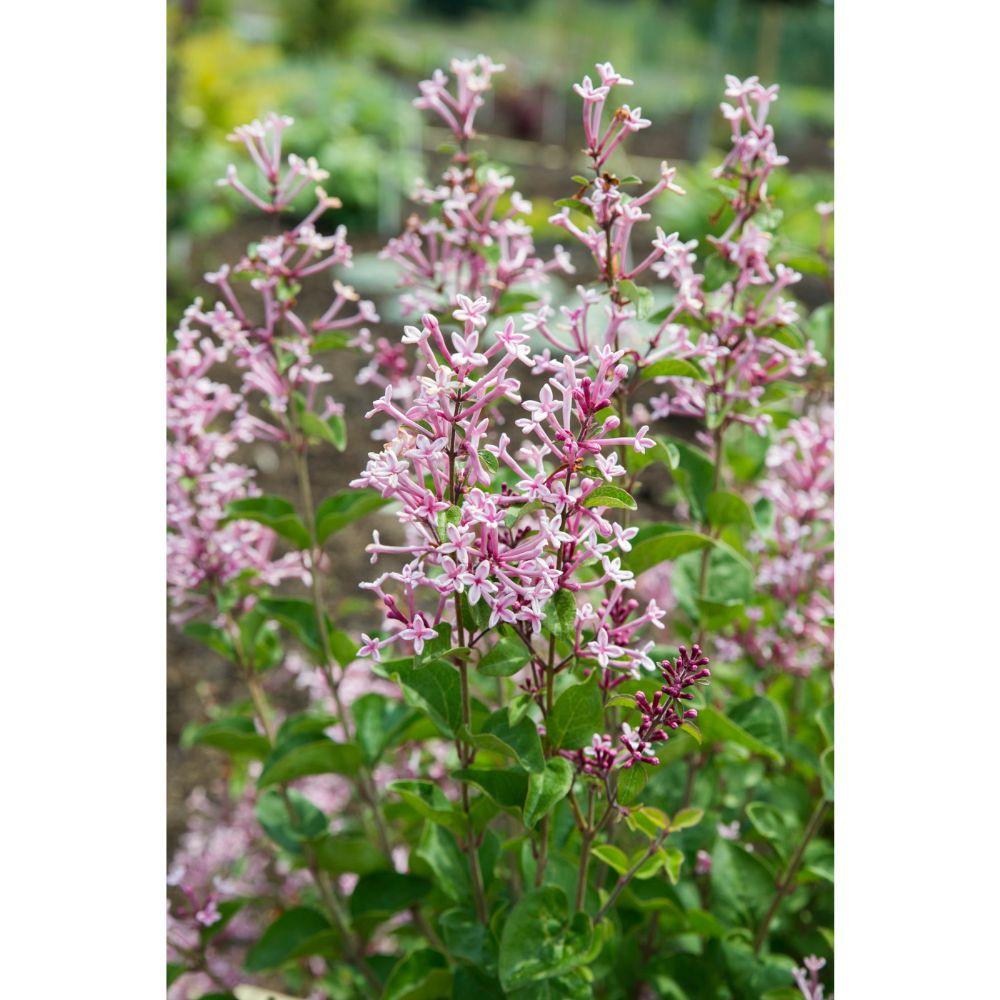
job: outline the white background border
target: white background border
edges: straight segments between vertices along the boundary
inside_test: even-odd
[[[165,831],[162,370],[164,313],[165,31],[161,4],[106,2],[10,4],[0,34],[4,113],[0,227],[4,235],[2,503],[5,631],[0,726],[3,803],[4,996],[89,996],[138,1000],[162,995]],[[970,0],[942,4],[840,0],[837,18],[837,526],[838,530],[837,815],[837,995],[842,999],[995,995],[998,682],[997,412],[1000,401],[996,8]]]

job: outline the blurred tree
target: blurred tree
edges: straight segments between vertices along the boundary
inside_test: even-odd
[[[232,0],[169,0],[168,7],[171,19],[171,26],[179,36],[196,28],[200,29],[220,26],[229,22],[232,12]]]
[[[367,18],[380,12],[386,5],[378,0],[282,0],[280,6],[281,16],[280,41],[289,52],[317,52],[326,50],[347,51]]]

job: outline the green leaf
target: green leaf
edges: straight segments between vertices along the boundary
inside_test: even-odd
[[[694,722],[688,721],[683,723],[680,727],[681,730],[691,736],[700,747],[702,743],[703,736],[699,727]]]
[[[631,829],[642,831],[651,840],[657,840],[663,831],[670,829],[670,819],[664,811],[651,805],[633,809],[626,817],[626,822]]]
[[[536,724],[527,716],[522,716],[515,724],[511,724],[508,709],[502,708],[491,714],[484,723],[480,732],[472,736],[471,740],[476,746],[493,750],[507,756],[513,756],[528,772],[542,772],[545,768],[545,762]]]
[[[572,211],[576,211],[588,217],[593,217],[593,211],[589,206],[574,198],[562,198],[554,201],[553,204],[555,208],[568,208]]]
[[[439,540],[443,543],[448,541],[447,532],[448,525],[458,526],[460,524],[462,515],[462,508],[456,505],[452,505],[446,509],[439,512],[437,518],[437,527]]]
[[[593,931],[587,914],[578,913],[570,920],[567,897],[560,888],[547,886],[527,892],[510,911],[502,930],[499,955],[499,977],[506,993],[537,981],[556,977],[587,961]]]
[[[465,768],[453,772],[451,776],[457,780],[466,781],[476,785],[500,806],[509,810],[521,810],[524,804],[528,786],[528,776],[526,772],[518,768],[495,769],[479,768]]]
[[[431,875],[435,887],[443,892],[448,898],[457,903],[470,900],[472,891],[470,882],[468,861],[458,844],[456,837],[442,826],[427,820],[424,824],[419,843],[413,856],[414,862],[409,869],[416,874]]]
[[[659,853],[662,863],[662,867],[672,885],[676,885],[679,881],[681,868],[684,860],[684,856],[682,852],[675,848],[667,846],[660,849]]]
[[[616,695],[609,698],[605,704],[605,708],[615,708],[619,707],[631,710],[636,708],[634,695],[624,694],[626,695]]]
[[[243,615],[239,621],[239,633],[243,653],[255,670],[265,670],[275,666],[283,659],[284,655],[277,629],[268,621],[268,617],[256,604],[253,609]]]
[[[680,464],[680,453],[675,443],[666,439],[657,442],[664,450],[666,454],[666,463],[671,470],[677,469]]]
[[[676,559],[671,579],[671,585],[680,607],[695,621],[699,621],[702,615],[704,602],[717,606],[720,611],[743,604],[752,597],[754,577],[753,570],[744,558],[723,543],[716,541],[709,554],[704,594],[701,593],[701,572],[702,556],[698,554],[689,554]]]
[[[344,419],[341,415],[334,413],[325,419],[325,425],[329,430],[329,440],[339,452],[345,451],[347,442],[346,435],[346,425]]]
[[[369,836],[358,834],[334,834],[322,837],[313,844],[313,851],[317,862],[322,869],[336,875],[347,873],[365,874],[386,868],[388,862],[379,848]]]
[[[506,290],[500,297],[496,308],[493,313],[494,317],[498,317],[524,311],[529,305],[540,301],[540,294],[536,291],[518,291]]]
[[[349,348],[350,342],[353,338],[352,333],[344,330],[333,330],[320,333],[313,337],[310,347],[310,354],[314,355],[331,350],[340,350]]]
[[[479,967],[471,965],[459,965],[453,972],[453,991],[451,995],[452,1000],[465,1000],[465,998],[475,998],[475,1000],[507,1000],[508,996],[502,989],[498,980],[493,976],[488,974]]]
[[[589,493],[583,503],[585,508],[620,508],[634,511],[638,509],[636,501],[628,492],[621,488],[610,484],[603,484],[598,486]]]
[[[277,621],[289,631],[314,656],[322,656],[322,642],[318,629],[314,607],[310,602],[296,598],[271,597],[258,599],[257,605],[265,614]]]
[[[713,490],[715,478],[715,467],[711,458],[703,451],[681,440],[672,438],[663,438],[665,442],[669,441],[676,448],[678,455],[678,465],[672,474],[675,481],[688,501],[694,519],[701,523],[707,523],[706,509],[707,499]]]
[[[623,279],[618,281],[617,288],[619,293],[635,306],[636,318],[641,321],[645,319],[652,313],[655,302],[652,291],[645,287],[639,286],[629,279]]]
[[[757,856],[734,844],[720,838],[717,842],[712,857],[711,883],[713,899],[713,913],[725,921],[727,918],[749,928],[757,927],[775,893],[775,879]]]
[[[333,656],[341,667],[346,668],[357,659],[358,645],[347,633],[328,627],[328,639]]]
[[[445,957],[435,950],[424,948],[412,952],[401,960],[393,969],[386,982],[380,1000],[449,1000],[452,995],[452,976]]]
[[[202,944],[206,944],[222,932],[238,912],[250,901],[244,898],[234,898],[220,902],[217,907],[221,918],[209,926],[200,928],[200,936]]]
[[[734,1000],[762,1000],[775,990],[780,990],[792,980],[792,973],[795,963],[786,956],[773,954],[762,956],[755,955],[749,944],[733,939],[715,942],[712,951],[718,963],[718,953],[721,953],[723,966]],[[801,998],[801,993],[795,993],[796,998]]]
[[[546,723],[548,736],[554,746],[561,749],[578,749],[588,745],[594,734],[603,730],[603,709],[600,692],[592,678],[586,682],[574,685],[563,691],[556,700]]]
[[[343,452],[346,447],[346,427],[343,417],[337,414],[333,414],[325,420],[317,414],[306,409],[302,409],[298,416],[300,427],[310,441],[324,441],[334,446],[338,451]]]
[[[371,873],[361,876],[350,898],[350,911],[353,916],[370,913],[391,914],[404,910],[415,904],[431,891],[432,885],[429,879],[416,875],[385,870]]]
[[[337,933],[321,913],[306,907],[298,907],[285,912],[267,928],[260,940],[250,949],[244,967],[251,972],[258,972],[279,967],[289,960],[299,957],[327,952],[338,939]]]
[[[667,358],[652,363],[641,369],[641,379],[645,380],[660,377],[686,377],[703,381],[707,380],[705,374],[695,365],[689,361],[681,359]]]
[[[630,860],[630,867],[638,865],[633,876],[636,880],[646,880],[656,875],[670,858],[662,848],[657,848],[647,857],[648,847],[638,849]]]
[[[251,520],[265,525],[300,549],[305,549],[311,547],[311,539],[308,531],[298,516],[293,505],[288,501],[280,497],[263,495],[229,502],[223,523],[238,520]]]
[[[332,535],[336,533],[352,522],[386,505],[391,501],[370,489],[352,489],[338,492],[325,499],[317,508],[315,516],[318,543],[322,544]]]
[[[561,587],[546,603],[543,609],[544,625],[555,638],[571,641],[575,638],[576,624],[576,603],[573,593]]]
[[[296,856],[301,855],[301,846],[304,841],[319,839],[325,835],[328,827],[328,821],[324,813],[302,794],[293,788],[288,791],[287,803],[282,793],[275,789],[269,789],[259,796],[255,810],[256,817],[267,836],[285,850]]]
[[[405,704],[377,693],[368,693],[355,700],[349,708],[355,721],[356,737],[366,764],[372,766],[379,760],[382,754],[406,729],[415,718],[416,712]]]
[[[233,643],[228,634],[222,629],[204,622],[193,621],[186,624],[183,629],[184,634],[200,642],[231,662],[236,662],[236,655]]]
[[[785,326],[783,327],[774,327],[768,332],[767,337],[795,350],[801,350],[805,345],[805,340],[800,332],[793,326]]]
[[[645,765],[639,763],[619,771],[617,783],[617,801],[622,805],[628,805],[637,799],[645,787],[648,779],[648,775]]]
[[[535,703],[532,697],[528,693],[523,693],[512,698],[507,706],[511,724],[515,724],[526,715]]]
[[[267,738],[258,732],[253,719],[246,716],[233,716],[186,729],[181,742],[182,746],[204,745],[213,747],[234,755],[263,759],[270,750],[270,744]]]
[[[687,910],[686,914],[689,926],[694,933],[706,938],[721,938],[725,936],[726,928],[716,917],[704,910],[697,908],[692,908]]]
[[[657,525],[661,533],[649,535],[641,541],[633,542],[631,551],[625,554],[623,560],[625,567],[637,575],[663,562],[677,560],[680,556],[713,545],[713,540],[707,536],[691,530],[675,530],[673,525]]]
[[[753,528],[755,523],[754,515],[750,507],[743,498],[734,493],[718,491],[711,494],[707,499],[706,510],[709,522],[715,527],[721,528],[731,524],[740,527]]]
[[[774,806],[768,803],[760,801],[750,802],[746,809],[746,814],[755,829],[767,840],[784,850],[789,841],[790,831],[784,815]]]
[[[258,787],[262,789],[277,784],[283,784],[304,776],[327,773],[351,775],[356,774],[362,762],[362,754],[359,747],[352,743],[337,743],[325,736],[306,732],[294,734],[280,741],[264,762],[264,766],[258,781]]]
[[[592,850],[592,855],[607,864],[615,871],[620,874],[624,874],[630,869],[631,864],[626,854],[618,847],[608,844],[596,845]]]
[[[692,827],[700,823],[704,815],[704,810],[697,807],[688,807],[678,812],[670,821],[670,827],[671,831],[676,831]]]
[[[652,447],[648,448],[641,454],[633,449],[629,449],[626,455],[626,465],[630,473],[637,473],[648,466],[657,462],[663,462],[671,471],[679,466],[679,453],[676,447],[670,440],[658,438]]]
[[[496,944],[489,929],[479,922],[473,911],[463,908],[455,908],[443,912],[439,918],[442,935],[449,954],[453,957],[481,968],[493,964],[496,958]]]
[[[478,671],[486,676],[501,677],[511,676],[523,667],[529,661],[531,653],[520,639],[510,635],[500,637],[498,641],[477,664]]]
[[[831,702],[822,707],[815,713],[814,717],[823,734],[824,738],[828,745],[832,745],[834,741],[834,704]]]
[[[464,659],[468,657],[469,651],[467,647],[453,648],[451,639],[452,627],[449,622],[441,622],[434,626],[435,637],[425,641],[423,649],[413,657],[413,666],[417,669],[422,669],[425,663],[434,660],[445,660],[447,656],[461,655]]]
[[[728,713],[730,720],[761,742],[783,755],[786,748],[786,737],[784,720],[778,707],[772,699],[762,696],[756,696],[741,702],[731,708]]]
[[[463,835],[467,832],[465,820],[455,809],[438,785],[433,782],[424,780],[403,779],[391,782],[387,787],[402,798],[418,815],[433,822],[444,826],[458,834]]]
[[[499,245],[495,243],[477,243],[472,245],[480,257],[489,264],[495,268],[499,263],[501,252]]]
[[[834,802],[834,749],[832,746],[825,749],[820,757],[820,772],[823,794],[828,801]]]
[[[487,628],[490,616],[490,610],[489,606],[485,600],[480,600],[474,605],[470,605],[467,595],[464,592],[460,597],[460,604],[463,616],[463,620],[467,625],[470,621],[475,625],[477,629],[483,630]]]
[[[593,974],[585,967],[574,969],[563,975],[534,982],[504,995],[509,1000],[594,1000]]]
[[[715,742],[731,743],[743,747],[753,753],[769,757],[779,764],[784,764],[783,752],[771,743],[777,742],[776,734],[771,726],[768,727],[768,736],[771,742],[766,742],[740,725],[732,716],[728,717],[712,706],[708,706],[699,712],[698,721],[704,740],[710,743]],[[775,715],[778,711],[768,699],[760,699],[769,703]]]
[[[524,802],[524,823],[526,827],[532,827],[552,809],[568,793],[573,782],[573,768],[569,761],[562,757],[554,757],[546,763],[541,773],[534,773],[529,776],[527,792]]]
[[[461,686],[457,669],[442,661],[433,660],[418,668],[410,666],[401,666],[394,668],[393,675],[402,686],[409,699],[429,714],[434,723],[448,736],[454,736],[462,723]]]

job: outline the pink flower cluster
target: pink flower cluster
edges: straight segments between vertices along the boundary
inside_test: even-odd
[[[263,583],[276,584],[286,577],[301,574],[302,567],[297,553],[275,558],[276,535],[268,528],[251,521],[225,522],[227,504],[257,494],[252,469],[230,460],[239,445],[246,414],[243,396],[211,377],[212,369],[226,361],[227,349],[191,327],[192,311],[188,311],[175,335],[176,345],[167,355],[167,420],[169,435],[167,450],[167,580],[176,621],[213,609],[212,593],[244,572]]]
[[[242,392],[261,399],[263,416],[246,416],[241,426],[245,436],[280,441],[294,441],[316,425],[304,413],[324,424],[341,416],[343,407],[320,390],[333,376],[314,360],[321,351],[352,345],[370,335],[364,324],[379,321],[373,303],[360,298],[352,288],[334,280],[332,300],[321,314],[308,322],[296,309],[303,281],[352,265],[352,251],[343,225],[326,235],[317,227],[326,212],[341,204],[317,185],[314,206],[296,225],[276,235],[265,237],[250,246],[246,255],[232,267],[225,265],[205,277],[224,297],[208,312],[196,307],[191,315],[227,347],[234,362],[243,373]],[[286,209],[307,182],[327,176],[314,163],[289,154],[283,169],[281,134],[292,121],[272,114],[263,124],[257,122],[237,130],[230,138],[243,141],[268,193],[265,199],[241,182],[233,165],[223,181],[263,211],[276,214]],[[250,287],[257,300],[251,310],[236,293],[237,284]]]
[[[168,991],[169,1000],[188,1000],[221,987],[229,989],[246,978],[241,968],[248,946],[258,939],[268,922],[267,907],[241,906],[205,947],[202,940],[203,932],[224,920],[220,905],[253,899],[295,898],[301,888],[301,877],[275,868],[270,849],[254,814],[255,796],[250,788],[236,799],[230,799],[221,788],[210,794],[200,787],[192,792],[187,803],[187,827],[174,854],[167,878],[169,892],[167,920],[168,961],[179,962],[193,970],[181,976]]]
[[[761,553],[757,582],[764,602],[747,610],[748,625],[737,632],[736,641],[755,664],[804,675],[832,663],[833,649],[833,415],[828,407],[811,416],[798,418],[779,434],[767,457],[769,472],[760,489],[761,495],[772,502],[775,514],[773,536],[750,546]]]
[[[227,504],[257,495],[251,469],[228,460],[240,444],[258,440],[285,441],[299,448],[315,430],[333,435],[330,421],[340,422],[342,407],[320,389],[333,378],[313,357],[330,346],[345,346],[361,324],[379,319],[372,304],[335,280],[333,301],[321,315],[308,324],[295,309],[302,282],[340,266],[350,266],[352,253],[342,226],[325,236],[316,227],[323,214],[340,203],[317,187],[315,207],[292,229],[259,240],[235,266],[225,265],[205,277],[223,296],[210,310],[198,299],[187,309],[175,337],[176,345],[168,356],[168,578],[173,604],[183,618],[210,608],[211,590],[250,570],[254,581],[273,585],[290,576],[308,577],[299,552],[274,559],[275,533],[251,521],[225,522]],[[290,155],[282,167],[282,134],[292,120],[274,115],[238,129],[230,138],[245,143],[267,195],[254,194],[232,166],[222,183],[234,188],[256,207],[275,216],[289,206],[307,182],[326,177],[313,161]],[[212,378],[214,367],[232,363],[242,374],[239,392]],[[258,299],[252,307],[242,302],[236,287],[249,287]]]
[[[391,633],[383,638],[364,637],[361,653],[378,658],[389,644],[407,643],[419,654],[463,594],[473,608],[482,601],[490,614],[482,633],[468,637],[468,646],[504,622],[529,646],[547,613],[545,604],[559,591],[603,594],[598,604],[585,603],[576,609],[574,654],[594,658],[610,674],[634,674],[642,664],[650,668],[649,645],[637,645],[633,634],[647,623],[661,628],[662,611],[651,601],[640,615],[637,602],[625,597],[635,582],[620,560],[635,532],[609,520],[603,500],[609,483],[625,474],[614,448],[632,447],[641,452],[653,444],[645,427],[633,434],[621,434],[618,417],[597,415],[609,405],[627,371],[618,352],[601,348],[596,369],[586,374],[585,358],[566,356],[535,398],[521,404],[522,416],[514,421],[523,442],[515,451],[509,434],[493,430],[500,402],[520,403],[520,383],[511,371],[533,362],[524,335],[510,319],[484,343],[480,342],[489,306],[485,299],[463,300],[453,314],[462,327],[447,334],[433,315],[424,315],[421,327],[407,326],[402,339],[421,353],[427,368],[418,392],[405,410],[397,405],[390,387],[368,415],[383,414],[395,423],[396,435],[381,452],[371,454],[365,472],[351,485],[372,488],[399,504],[398,517],[408,531],[405,545],[384,545],[377,533],[368,549],[375,563],[383,554],[405,557],[403,570],[384,573],[367,585],[382,601]],[[537,692],[542,661],[535,655],[526,687]],[[585,565],[598,568],[586,577],[578,573]]]
[[[474,120],[494,75],[505,68],[480,55],[476,60],[452,60],[451,67],[455,80],[455,94],[448,90],[449,79],[440,69],[420,84],[421,95],[413,102],[417,107],[433,111],[453,133],[460,146],[436,187],[419,180],[413,199],[426,208],[426,218],[412,215],[403,234],[391,240],[379,256],[394,262],[400,270],[402,285],[409,290],[399,298],[405,316],[444,310],[461,294],[473,300],[487,295],[495,308],[502,294],[510,288],[536,289],[553,269],[573,271],[568,257],[558,245],[553,259],[545,262],[536,254],[530,225],[523,218],[533,207],[514,188],[514,178],[486,164],[477,169],[474,157],[467,152],[468,141],[475,135]]]
[[[804,958],[804,968],[795,968],[792,973],[797,987],[805,1000],[824,1000],[824,987],[819,980],[819,974],[826,964],[826,959],[813,955]]]
[[[417,108],[434,111],[452,132],[458,141],[464,143],[475,135],[474,122],[476,112],[483,106],[484,100],[483,94],[491,89],[492,76],[506,68],[503,64],[496,64],[488,57],[481,54],[474,59],[468,60],[457,58],[451,60],[450,67],[455,78],[455,94],[448,91],[449,77],[440,69],[436,69],[430,78],[419,83],[420,96],[412,101]]]
[[[238,126],[228,137],[230,141],[243,143],[251,159],[267,186],[267,198],[262,197],[241,181],[236,166],[229,164],[226,177],[216,182],[221,186],[231,186],[255,207],[269,214],[276,214],[288,208],[307,183],[323,181],[329,177],[328,172],[320,168],[315,158],[302,159],[294,154],[289,155],[284,173],[282,159],[282,134],[295,123],[292,118],[271,113],[262,122],[255,120],[247,125]]]
[[[633,262],[632,240],[635,228],[652,220],[647,206],[666,191],[683,196],[684,190],[675,182],[676,170],[663,162],[659,180],[643,193],[631,197],[624,191],[625,183],[606,169],[611,154],[633,133],[649,126],[650,121],[641,117],[641,109],[624,104],[611,114],[606,128],[602,122],[607,100],[614,86],[630,86],[633,82],[619,75],[609,62],[597,66],[601,84],[596,87],[588,76],[573,88],[583,99],[583,127],[594,176],[575,193],[573,206],[565,205],[548,222],[568,231],[587,251],[594,260],[600,278],[611,293],[606,302],[603,292],[578,286],[579,306],[563,308],[566,325],[561,338],[550,327],[544,313],[537,329],[557,351],[585,351],[593,344],[631,347],[637,358],[649,348],[633,324],[637,309],[618,282],[622,280],[632,281],[652,268],[655,273],[674,278],[677,286],[679,309],[699,301],[701,279],[690,270],[692,245],[681,242],[677,233],[668,235],[658,228],[648,251],[642,251],[638,262]],[[607,316],[602,329],[592,331],[590,313],[595,305]],[[573,212],[589,217],[594,223],[582,228],[574,221]]]
[[[691,361],[703,370],[706,379],[660,376],[656,381],[670,388],[650,401],[651,417],[681,416],[707,421],[712,429],[742,422],[762,434],[771,418],[762,408],[767,388],[778,380],[803,376],[809,367],[826,363],[810,341],[803,344],[789,328],[799,319],[794,301],[781,294],[801,279],[801,274],[780,263],[772,263],[773,237],[762,220],[754,221],[768,204],[767,183],[772,171],[788,162],[775,148],[773,126],[767,122],[769,107],[777,98],[778,86],[763,87],[754,76],[743,81],[727,75],[725,94],[737,104],[722,103],[722,111],[732,127],[732,149],[715,173],[730,183],[729,207],[733,216],[722,235],[709,238],[721,258],[735,270],[735,276],[710,293],[702,293],[700,282],[693,287],[693,257],[687,244],[677,255],[683,262],[667,261],[658,272],[678,284],[679,294],[673,307],[652,337],[648,362],[669,358]]]
[[[606,128],[602,131],[602,120],[604,108],[612,86],[633,86],[633,81],[618,74],[610,62],[596,65],[601,83],[596,87],[589,76],[585,76],[581,84],[575,84],[573,89],[583,99],[584,115],[583,121],[587,155],[592,159],[595,170],[600,171],[616,148],[629,134],[651,126],[651,120],[642,118],[640,106],[632,110],[626,103],[614,111]]]

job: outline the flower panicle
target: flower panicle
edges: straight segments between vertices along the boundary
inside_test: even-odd
[[[574,601],[573,654],[597,659],[605,687],[652,664],[637,634],[644,626],[662,627],[663,611],[652,601],[644,607],[629,596],[635,580],[621,560],[636,532],[608,519],[601,489],[627,473],[617,460],[617,448],[644,450],[653,444],[646,428],[625,432],[618,417],[605,412],[627,373],[620,352],[604,349],[595,368],[588,368],[585,358],[568,356],[550,372],[536,397],[522,400],[520,371],[534,363],[526,335],[511,318],[491,333],[487,329],[488,301],[461,296],[451,316],[458,328],[448,328],[432,314],[423,315],[420,326],[405,326],[402,341],[420,357],[424,369],[413,397],[400,400],[390,385],[368,414],[386,419],[385,447],[370,454],[366,469],[351,485],[370,488],[396,503],[406,537],[401,544],[385,544],[377,531],[367,549],[374,562],[404,560],[403,568],[386,571],[367,584],[383,605],[387,635],[364,637],[362,652],[377,659],[390,644],[402,643],[420,654],[442,624],[458,627],[453,608],[463,599],[471,609],[483,608],[482,631],[506,627],[529,647],[551,611],[547,604],[562,590]],[[541,683],[542,663],[532,656],[522,687],[535,695]],[[520,417],[502,423],[501,405],[519,407]],[[600,601],[585,600],[591,594],[603,595]]]

